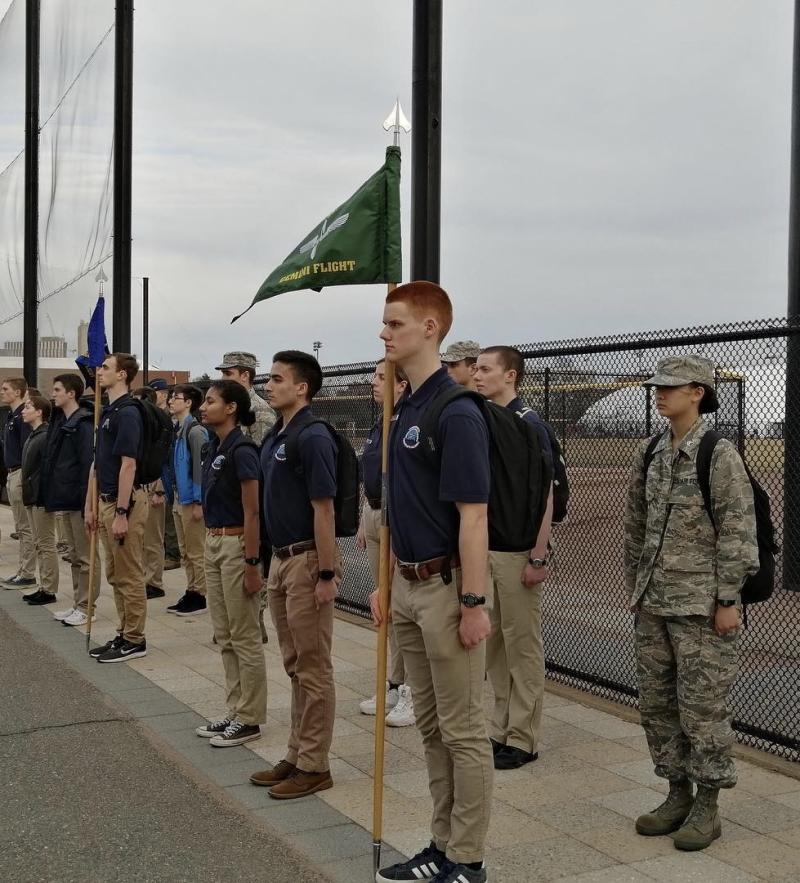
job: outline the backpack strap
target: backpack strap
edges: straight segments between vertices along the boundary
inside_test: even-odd
[[[713,512],[710,483],[711,475],[711,463],[716,444],[724,437],[717,432],[709,430],[704,435],[700,441],[696,457],[696,471],[705,509],[715,531],[717,530]]]
[[[476,402],[483,415],[486,408],[486,400],[478,393],[460,386],[449,386],[436,395],[424,413],[421,423],[422,444],[424,456],[430,459],[434,458],[438,460],[440,455],[439,422],[442,412],[449,404],[457,399],[467,397]],[[489,425],[487,420],[487,431]]]
[[[303,468],[299,458],[299,436],[306,429],[315,424],[322,424],[327,428],[334,442],[338,446],[334,428],[325,420],[307,412],[301,419],[295,417],[291,422],[286,432],[285,449],[286,459],[293,467],[298,474],[303,474]]]
[[[655,454],[655,450],[661,438],[667,433],[663,432],[652,437],[649,442],[645,451],[643,466],[643,474],[645,482]]]

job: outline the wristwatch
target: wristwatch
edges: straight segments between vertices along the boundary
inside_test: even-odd
[[[319,571],[319,579],[323,581],[332,581],[335,577],[335,571],[330,569],[324,569]]]
[[[542,568],[548,565],[548,558],[532,558],[529,556],[528,560],[528,564],[534,568]]]
[[[245,557],[245,564],[252,566],[256,566],[260,564],[262,560],[257,555],[253,557]]]
[[[115,512],[116,515],[122,515],[127,517],[129,513],[129,508],[120,507],[116,507]]]
[[[729,600],[731,599],[723,600],[717,599],[716,604],[721,607],[728,607],[735,606],[736,602],[735,600]]]
[[[460,603],[469,608],[473,608],[485,604],[486,600],[486,596],[478,596],[473,593],[465,593],[460,598]]]

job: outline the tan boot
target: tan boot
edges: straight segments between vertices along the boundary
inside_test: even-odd
[[[692,809],[683,825],[677,832],[674,839],[675,848],[686,851],[695,851],[707,848],[713,841],[721,836],[721,822],[717,805],[718,789],[700,785]]]
[[[333,787],[333,782],[329,771],[317,772],[306,772],[297,768],[291,775],[271,788],[268,793],[270,797],[277,799],[294,799],[318,792]]]
[[[679,829],[690,813],[693,803],[692,784],[687,779],[670,783],[670,789],[666,800],[654,810],[638,817],[635,823],[636,831],[642,836],[663,836]]]
[[[292,775],[296,771],[296,766],[285,760],[281,760],[273,769],[256,772],[250,776],[250,782],[255,785],[261,786],[272,787]]]

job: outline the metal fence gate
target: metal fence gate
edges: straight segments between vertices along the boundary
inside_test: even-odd
[[[522,346],[527,371],[519,395],[553,425],[563,446],[572,488],[569,520],[555,529],[556,565],[543,594],[543,629],[548,677],[627,705],[637,704],[631,615],[627,609],[623,570],[623,508],[630,466],[636,445],[663,427],[649,392],[640,381],[653,374],[657,361],[671,353],[699,352],[716,363],[719,411],[709,419],[738,446],[755,475],[771,496],[779,544],[784,544],[784,518],[800,517],[800,513],[784,513],[784,487],[800,483],[800,462],[784,462],[787,344],[800,328],[783,320],[764,320],[730,325]],[[793,543],[779,556],[777,590],[771,602],[751,608],[740,645],[741,671],[731,693],[738,740],[800,762],[800,591],[795,579],[783,580],[784,563],[797,574],[800,551]],[[315,400],[314,410],[348,435],[358,452],[380,413],[371,396],[370,382],[375,362],[324,368],[324,386]],[[350,540],[344,540],[345,574],[338,604],[344,610],[365,616],[372,583],[365,554]],[[787,542],[800,534],[796,528],[786,531]]]

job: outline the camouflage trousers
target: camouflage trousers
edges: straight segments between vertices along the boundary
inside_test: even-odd
[[[737,632],[720,638],[713,629],[713,619],[703,616],[661,616],[641,611],[636,615],[635,640],[641,719],[657,775],[672,781],[687,777],[696,783],[717,788],[730,788],[736,784],[736,772],[732,756],[734,738],[727,701],[729,690],[738,670]]]

